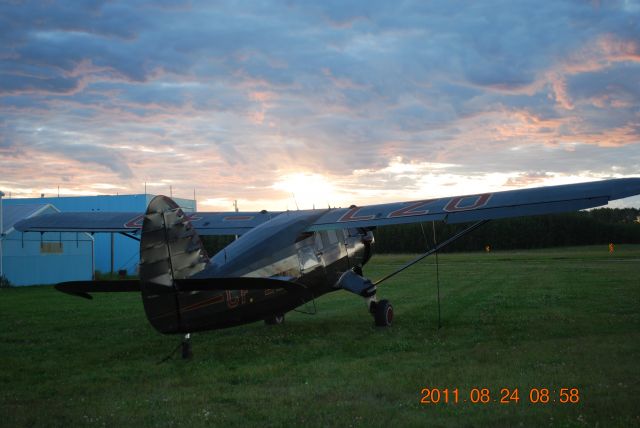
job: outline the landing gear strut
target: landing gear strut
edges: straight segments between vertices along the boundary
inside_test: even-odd
[[[374,318],[376,326],[386,327],[391,326],[393,318],[393,308],[389,301],[385,299],[378,302],[376,296],[376,285],[366,278],[362,276],[362,266],[356,266],[351,269],[343,273],[338,281],[337,286],[355,294],[364,297],[370,312]]]
[[[183,338],[181,345],[182,354],[182,358],[185,359],[190,359],[194,356],[193,355],[190,337],[190,333],[187,333]]]
[[[378,302],[374,301],[371,301],[369,309],[374,318],[375,324],[376,326],[383,327],[391,326],[392,324],[394,314],[393,307],[388,300],[385,299]]]

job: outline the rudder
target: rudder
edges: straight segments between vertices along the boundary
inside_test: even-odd
[[[188,278],[204,269],[209,259],[198,234],[192,226],[188,217],[173,200],[165,196],[156,196],[148,205],[143,222],[140,244],[140,283],[145,311],[150,323],[161,333],[176,333],[184,331],[178,295],[174,280],[178,280]]]

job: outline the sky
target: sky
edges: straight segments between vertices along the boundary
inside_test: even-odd
[[[231,210],[236,199],[241,210],[319,208],[447,196],[640,175],[640,0],[616,1],[326,1],[26,1],[0,2],[0,189],[12,197],[61,196],[144,193],[163,194],[197,199],[199,211]],[[640,198],[624,200],[620,206],[640,206]]]

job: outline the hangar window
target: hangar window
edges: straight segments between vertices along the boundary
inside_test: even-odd
[[[43,254],[62,254],[63,252],[63,243],[61,242],[41,242],[40,248],[40,252]]]

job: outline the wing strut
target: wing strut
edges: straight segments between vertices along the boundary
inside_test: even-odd
[[[440,294],[439,271],[439,266],[438,253],[437,250],[435,254],[436,266],[436,274],[437,292],[438,314],[438,329],[442,328],[441,327],[441,315]],[[432,224],[433,238],[434,244],[437,248],[437,243],[435,225],[435,221],[433,221]]]
[[[482,220],[473,224],[465,229],[439,244],[425,253],[421,255],[414,259],[395,271],[387,275],[372,284],[376,286],[381,283],[401,272],[425,258],[447,246],[460,238],[487,223],[490,220]]]

